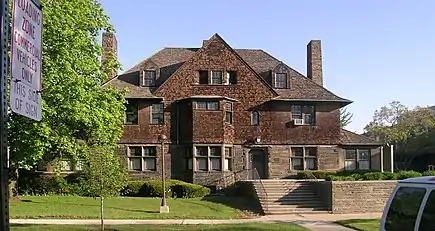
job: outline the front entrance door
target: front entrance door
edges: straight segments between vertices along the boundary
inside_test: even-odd
[[[250,179],[255,179],[259,177],[263,179],[267,178],[267,170],[266,166],[267,160],[266,152],[262,149],[251,149],[249,153],[249,167],[251,170]],[[258,173],[258,176],[255,172],[255,168]]]

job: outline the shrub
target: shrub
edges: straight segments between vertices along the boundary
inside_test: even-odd
[[[397,180],[398,178],[397,174],[396,173],[388,172],[384,172],[383,175],[384,175],[383,178],[385,180]]]
[[[133,197],[140,196],[140,192],[142,187],[144,184],[144,182],[142,181],[130,181],[126,184],[128,185],[121,191],[121,195],[124,196],[131,196]]]
[[[199,185],[188,183],[183,183],[181,184],[176,184],[171,186],[171,191],[173,192],[173,196],[177,197],[178,198],[194,198],[203,197],[209,195],[211,191],[209,188]]]
[[[418,172],[412,171],[401,171],[397,172],[397,179],[400,180],[409,178],[420,177],[422,176],[422,174]]]
[[[421,174],[424,176],[435,176],[435,170],[428,170],[424,172]]]
[[[384,178],[384,176],[382,172],[369,172],[362,174],[363,181],[364,180],[383,180]]]
[[[240,181],[238,181],[228,187],[224,190],[224,194],[227,196],[234,197],[242,197],[255,198],[255,192],[253,187],[252,182]]]
[[[333,174],[335,173],[326,171],[318,170],[314,170],[316,171],[312,171],[313,175],[318,179],[326,179],[326,177],[332,174]]]

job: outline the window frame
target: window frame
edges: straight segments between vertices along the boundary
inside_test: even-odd
[[[224,146],[224,163],[223,170],[226,171],[232,171],[233,155],[233,147],[228,146]],[[228,151],[228,156],[227,153],[227,149]],[[229,162],[228,163],[228,164],[225,163]],[[227,167],[229,168],[226,168]]]
[[[203,100],[196,100],[195,103],[195,110],[208,111],[219,111],[220,109],[220,103],[219,101]],[[210,105],[215,104],[216,104],[217,107],[213,107]],[[205,106],[203,107],[199,107],[199,105]]]
[[[307,147],[301,146],[294,146],[290,147],[290,166],[291,170],[296,171],[315,170],[319,169],[318,168],[318,148],[313,146],[305,146]],[[301,161],[302,165],[302,169],[295,169],[295,168],[293,164],[295,159],[297,159]],[[314,168],[308,168],[307,165],[308,167],[307,161],[310,160],[314,160]],[[298,149],[302,151],[301,154],[303,155],[294,155],[294,154],[293,150],[297,150]],[[315,156],[312,156],[308,155],[309,151],[310,150],[315,150]]]
[[[153,172],[157,171],[157,146],[128,146],[127,149],[127,153],[128,169],[129,171],[138,172]],[[132,159],[139,159],[140,163],[141,169],[139,170],[132,168]],[[149,169],[147,168],[146,167],[146,160],[154,160],[153,167]],[[136,148],[140,149],[140,155],[132,155],[131,152],[132,148]],[[144,151],[149,149],[149,152]]]
[[[296,104],[292,104],[291,107],[290,112],[291,110],[291,120],[293,121],[296,119],[303,119],[303,124],[305,125],[309,125],[313,126],[316,125],[316,106],[314,105],[308,105]],[[307,119],[308,117],[309,114],[309,119]]]
[[[225,123],[232,125],[233,123],[233,112],[234,108],[233,108],[234,106],[232,102],[226,102],[225,105]]]
[[[238,75],[237,71],[229,71],[225,72],[227,73],[227,84],[230,85],[236,85],[238,82]]]
[[[189,162],[186,170],[202,172],[219,172],[232,171],[233,167],[233,163],[234,153],[233,146],[229,145],[207,144],[209,145],[193,145],[193,148],[189,147],[185,150],[194,150],[192,154],[186,151],[186,155],[187,161],[192,161],[192,167],[193,168],[189,169]],[[200,168],[199,161],[205,161],[206,168]],[[217,168],[212,167],[216,163]]]
[[[251,112],[251,125],[255,126],[259,126],[260,124],[260,112],[256,110],[255,110]]]
[[[223,81],[224,76],[224,72],[220,70],[214,70],[210,72],[210,85],[223,85],[224,83],[224,79]],[[220,77],[213,75],[216,73],[220,73],[220,76],[221,77],[216,79],[216,77]],[[215,82],[213,81],[217,80],[219,81]]]
[[[275,73],[274,83],[274,87],[278,89],[287,89],[288,87],[288,75],[287,73],[277,72],[279,73]],[[279,76],[284,77],[284,80],[280,80],[278,81],[279,77],[278,79]],[[285,84],[283,86],[278,84],[278,83],[283,84],[281,83]]]
[[[147,87],[152,87],[156,86],[157,75],[157,71],[155,70],[143,70],[142,73],[142,86]],[[151,76],[145,75],[148,73],[153,73],[153,75]]]
[[[150,124],[153,125],[163,125],[165,124],[164,111],[165,107],[164,103],[153,103],[152,105],[151,103],[151,107]],[[159,108],[161,105],[161,111],[158,110],[154,108],[156,105],[156,108],[158,104]],[[157,122],[153,120],[158,120]]]
[[[139,102],[135,100],[127,100],[126,105],[125,103],[124,120],[124,125],[138,125],[139,123]],[[133,116],[136,118],[132,121],[130,121],[128,120],[129,116]],[[129,110],[129,105],[133,105],[133,110]]]
[[[199,70],[198,73],[198,84],[201,85],[209,85],[210,83],[210,74],[208,70]],[[202,74],[206,74],[206,76],[202,76]],[[204,80],[208,80],[207,81],[205,84]]]
[[[372,166],[371,159],[372,154],[372,150],[369,148],[358,147],[354,148],[345,148],[344,159],[344,168],[346,171],[359,170],[370,170]],[[368,159],[361,159],[359,154],[363,151],[368,151]],[[362,161],[367,161],[368,163],[368,168],[362,169],[360,167],[360,162],[364,162]],[[349,151],[354,151],[355,153],[355,157],[353,158],[348,158],[348,156],[347,156]],[[352,162],[353,160],[355,168],[348,168],[348,162]]]

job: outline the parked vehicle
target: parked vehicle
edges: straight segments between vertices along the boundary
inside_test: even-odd
[[[382,231],[435,231],[435,176],[428,176],[424,177],[411,178],[399,181],[389,198],[384,209],[379,230]]]

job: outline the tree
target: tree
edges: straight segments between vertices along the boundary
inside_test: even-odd
[[[435,111],[425,108],[418,107],[411,110],[407,108],[398,101],[393,101],[387,106],[382,107],[380,110],[376,110],[374,114],[373,121],[368,124],[365,128],[366,133],[373,137],[377,137],[381,139],[385,142],[396,146],[396,160],[401,163],[403,168],[408,168],[409,164],[418,156],[429,153],[435,153]]]
[[[11,161],[11,168],[30,168],[42,160],[47,162],[60,156],[75,157],[83,148],[83,144],[77,141],[83,141],[87,144],[95,144],[115,146],[122,134],[122,124],[124,108],[123,93],[111,88],[101,88],[100,83],[105,81],[109,76],[101,70],[100,56],[103,52],[98,41],[101,31],[113,31],[113,27],[108,22],[108,17],[104,12],[100,4],[95,0],[41,0],[44,7],[43,48],[42,121],[35,122],[14,114],[10,116],[8,137]],[[110,67],[104,69],[118,70],[120,66],[117,60],[113,60]]]
[[[123,165],[119,157],[115,152],[114,147],[109,146],[92,145],[85,154],[86,163],[84,169],[84,177],[85,181],[84,184],[90,196],[96,197],[100,197],[100,208],[101,230],[104,230],[104,198],[112,196],[118,196],[121,190],[126,186],[127,180],[127,174],[126,169]]]
[[[348,112],[346,108],[340,110],[340,124],[342,128],[346,127],[348,125],[352,122],[353,114],[353,113]]]

